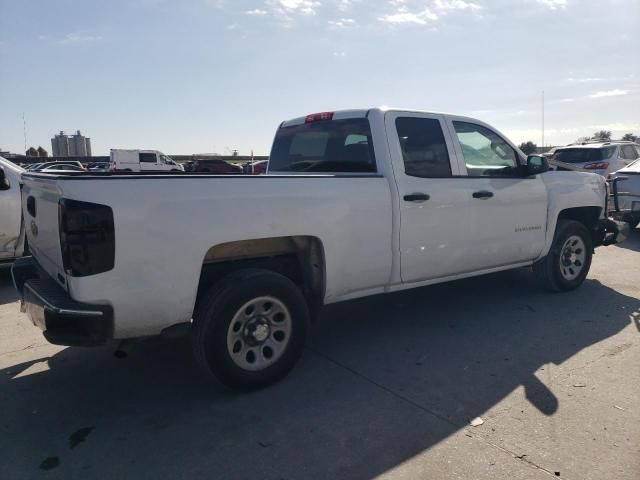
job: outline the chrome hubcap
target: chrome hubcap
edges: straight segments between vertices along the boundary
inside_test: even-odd
[[[274,297],[266,296],[253,299],[246,303],[237,311],[229,325],[227,337],[227,345],[228,351],[234,363],[245,370],[256,371],[264,369],[275,363],[283,355],[291,335],[292,323],[290,313],[284,304]]]
[[[569,237],[565,242],[562,248],[560,258],[560,270],[563,278],[570,281],[576,279],[581,273],[583,271],[586,259],[586,250],[584,242],[581,237],[575,235]]]

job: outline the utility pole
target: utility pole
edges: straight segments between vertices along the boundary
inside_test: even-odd
[[[24,150],[26,156],[27,154],[27,143],[26,124],[25,115],[23,111],[22,115],[23,123],[23,130],[24,146]]]
[[[541,147],[544,148],[545,146],[545,105],[544,90],[542,90],[542,143]]]

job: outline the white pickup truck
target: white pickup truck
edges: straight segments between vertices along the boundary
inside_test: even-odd
[[[33,256],[16,263],[12,272],[26,311],[50,342],[65,345],[99,345],[111,341],[174,332],[186,324],[191,332],[194,352],[200,364],[230,387],[251,390],[282,378],[300,357],[310,321],[322,305],[374,294],[385,293],[530,265],[542,284],[555,292],[578,288],[589,271],[593,248],[623,240],[625,225],[606,218],[607,189],[603,177],[591,173],[547,172],[547,163],[540,155],[527,158],[497,130],[475,119],[445,114],[375,108],[314,114],[283,122],[277,130],[266,176],[153,175],[25,174],[22,198],[28,240]]]

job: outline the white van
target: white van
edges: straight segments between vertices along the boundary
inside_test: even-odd
[[[130,171],[134,172],[149,171],[168,171],[183,172],[184,168],[166,155],[161,152],[153,150],[135,150],[111,149],[110,155],[111,161],[111,169],[114,171]]]

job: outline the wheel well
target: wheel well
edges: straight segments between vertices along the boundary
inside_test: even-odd
[[[572,220],[577,221],[585,225],[592,235],[592,236],[596,233],[598,221],[602,210],[600,207],[593,206],[589,207],[579,207],[566,209],[560,212],[557,220]]]
[[[234,271],[247,268],[261,268],[279,273],[287,277],[300,287],[308,302],[313,316],[323,302],[325,290],[325,272],[324,253],[321,241],[317,237],[303,236],[289,236],[231,242],[212,246],[207,252],[204,258],[199,282],[196,303],[198,303],[203,293],[212,285],[225,276]]]

